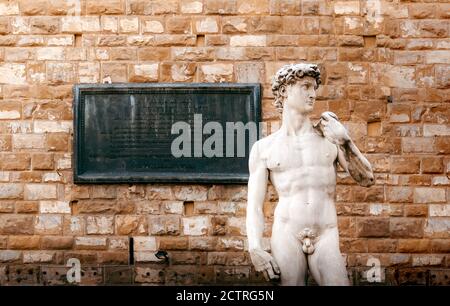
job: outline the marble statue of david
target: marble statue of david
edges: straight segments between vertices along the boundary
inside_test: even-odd
[[[248,184],[248,201],[246,223],[250,256],[256,270],[263,272],[270,280],[280,280],[282,285],[304,285],[308,268],[318,285],[350,285],[344,260],[339,248],[339,237],[335,204],[336,176],[337,163],[341,165],[360,185],[369,187],[375,183],[371,165],[354,144],[347,131],[333,112],[324,112],[317,123],[313,125],[309,117],[314,107],[317,89],[320,83],[320,72],[316,64],[302,64],[285,65],[276,73],[272,86],[275,99],[275,105],[282,113],[282,124],[278,131],[256,142],[252,147],[249,159],[250,178]],[[262,249],[262,240],[264,225],[263,205],[269,179],[278,193],[279,201],[275,209],[271,240],[271,255]]]

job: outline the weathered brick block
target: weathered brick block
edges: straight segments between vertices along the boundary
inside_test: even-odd
[[[202,1],[194,0],[188,0],[186,1],[182,1],[180,4],[180,10],[182,14],[197,14],[202,12],[203,10],[203,5]]]
[[[191,33],[192,31],[191,17],[175,16],[173,17],[169,17],[166,21],[166,28],[168,32],[173,33],[183,34]]]
[[[147,33],[160,34],[164,32],[164,25],[163,27],[164,20],[162,19],[158,19],[154,18],[148,19],[146,18],[141,21],[141,25],[142,33]]]
[[[12,262],[20,260],[21,256],[22,255],[20,251],[4,250],[0,250],[0,262]]]
[[[205,65],[201,65],[200,70],[201,74],[200,75],[201,80],[205,82],[229,82],[233,80],[233,65],[231,64],[203,64]]]
[[[158,79],[159,65],[155,63],[153,64],[146,64],[130,65],[129,68],[129,81],[132,82],[146,82],[157,81]]]
[[[189,186],[175,186],[172,188],[175,199],[183,201],[205,201],[207,198],[207,194],[208,190],[206,187],[197,185],[191,185]]]
[[[360,187],[356,187],[356,185],[353,189],[353,197],[355,201],[362,202],[384,202],[384,190],[383,186],[373,186],[370,188]]]
[[[163,215],[159,216],[148,216],[148,230],[150,235],[178,235],[180,232],[180,217],[175,215]]]
[[[42,244],[41,246],[43,248],[41,249],[52,250],[71,249],[73,246],[74,238],[71,236],[45,236],[41,238]]]
[[[45,139],[45,135],[35,134],[14,134],[12,138],[12,144],[14,149],[43,149],[44,147]]]
[[[435,148],[434,139],[433,137],[405,137],[403,138],[402,139],[402,148],[404,153],[430,153],[434,152]]]
[[[63,121],[55,121],[41,120],[37,120],[33,122],[33,128],[35,133],[69,133],[72,129],[73,122]]]
[[[427,157],[422,159],[422,172],[425,173],[442,173],[444,168],[443,162],[442,158],[438,157]]]
[[[118,17],[108,16],[101,16],[101,28],[102,32],[107,33],[117,33],[118,31]]]
[[[189,247],[189,242],[188,237],[172,237],[162,236],[158,238],[159,248],[159,249],[164,250],[187,250]]]
[[[440,217],[442,218],[429,218],[426,223],[425,230],[427,237],[440,238],[449,238],[450,236],[450,219],[448,218],[444,218]]]
[[[388,237],[390,232],[389,229],[389,219],[381,218],[375,218],[371,219],[361,219],[357,221],[357,233],[358,237]]]
[[[10,183],[1,183],[0,186],[0,199],[13,199],[22,198],[23,196],[23,186],[22,184]]]
[[[76,68],[75,64],[71,63],[48,62],[47,63],[47,72],[46,76],[47,80],[53,84],[70,83],[74,83],[76,78]]]
[[[407,217],[427,217],[428,215],[428,209],[427,205],[406,205],[404,208],[404,215]]]
[[[41,153],[37,153],[32,155],[31,164],[33,169],[36,170],[52,170],[54,166],[54,161],[53,154]]]
[[[358,1],[339,1],[334,3],[334,13],[339,16],[340,15],[359,15],[360,13],[360,2]]]
[[[208,217],[206,216],[197,216],[199,217],[195,217],[183,218],[183,231],[184,235],[188,235],[195,236],[208,234],[207,233],[210,226],[210,221]]]
[[[123,1],[121,0],[88,0],[86,3],[86,13],[90,15],[96,15],[119,14],[124,14],[125,12],[124,10],[125,6]]]
[[[18,15],[19,13],[19,1],[9,1],[7,2],[3,2],[0,6],[0,15]]]
[[[405,203],[412,202],[413,196],[413,188],[409,187],[389,187],[388,191],[387,192],[387,198],[390,202],[395,203]]]
[[[117,197],[117,190],[115,186],[99,185],[95,186],[93,186],[92,191],[92,198],[99,199],[113,199]]]
[[[89,234],[98,234],[102,235],[109,234],[113,234],[114,232],[114,217],[112,216],[88,216],[86,219],[86,233]]]
[[[120,213],[124,214],[129,213],[127,214],[133,213],[134,209],[133,203],[120,201],[121,202],[117,202],[112,200],[81,200],[73,204],[73,214],[107,214]]]
[[[446,196],[445,189],[441,188],[416,187],[414,190],[414,202],[417,203],[434,203],[445,202],[446,200]]]
[[[218,239],[218,241],[217,250],[222,251],[243,251],[245,250],[245,246],[244,239],[241,237],[222,237]]]
[[[158,250],[156,238],[154,237],[136,236],[138,237],[134,237],[134,247],[135,251],[156,251]]]
[[[196,45],[197,40],[197,36],[196,35],[184,34],[175,34],[167,35],[163,34],[161,35],[155,36],[154,45],[159,46],[191,46]]]
[[[22,15],[46,15],[48,9],[49,1],[45,0],[38,0],[30,2],[31,1],[25,1],[21,0],[23,1],[19,1],[19,5],[20,11]]]
[[[398,242],[398,251],[404,253],[424,253],[430,250],[430,240],[420,239],[399,239]]]
[[[104,265],[123,265],[128,264],[129,260],[128,256],[129,256],[128,252],[108,251],[106,252],[99,252],[98,255],[98,263]]]
[[[59,215],[41,215],[36,217],[34,226],[34,230],[35,234],[46,235],[60,235],[62,232],[62,217]]]
[[[434,136],[450,136],[450,127],[440,124],[424,124],[423,131],[423,136],[427,137]]]
[[[136,252],[134,253],[136,261],[137,263],[146,262],[150,263],[152,262],[154,263],[162,261],[157,257],[155,256],[156,252],[154,251],[146,252],[148,251],[139,251],[141,252]]]
[[[40,245],[41,240],[41,236],[9,236],[8,243],[8,249],[14,250],[33,249],[38,249]]]
[[[189,237],[189,250],[209,251],[213,251],[217,249],[217,242],[218,242],[216,237]]]
[[[23,253],[23,263],[48,263],[53,261],[55,254],[54,252],[42,251],[28,251]]]
[[[213,202],[194,202],[193,214],[215,214],[217,211],[217,204]]]
[[[267,14],[269,11],[269,1],[252,0],[248,1],[244,0],[237,0],[237,10],[239,14],[255,14],[253,15]]]
[[[419,158],[409,157],[392,157],[391,160],[391,172],[393,173],[408,174],[419,173],[420,167],[420,160]]]
[[[34,201],[22,201],[16,203],[16,212],[19,213],[37,213],[39,210],[39,203]]]
[[[12,147],[12,135],[0,135],[0,151],[11,151]]]
[[[79,33],[100,32],[100,20],[99,16],[66,16],[61,18],[61,33]]]
[[[208,18],[196,18],[195,21],[195,32],[198,34],[210,34],[217,33],[219,32],[219,28],[217,19],[210,17],[206,17]]]
[[[71,213],[71,209],[68,201],[40,201],[40,213],[52,213],[67,214]]]
[[[109,249],[114,250],[128,250],[129,246],[129,241],[128,237],[111,237],[108,239],[109,245]]]
[[[37,200],[56,199],[57,195],[56,189],[56,185],[50,184],[25,184],[24,193],[24,199],[27,200]]]
[[[143,234],[147,234],[147,226],[146,217],[144,216],[122,215],[118,215],[120,216],[116,216],[115,223],[116,230],[116,234],[120,235]]]
[[[78,249],[97,250],[106,249],[106,238],[100,237],[77,237],[75,240],[75,244]]]
[[[100,75],[100,64],[95,62],[85,62],[87,63],[80,62],[78,66],[78,72],[79,82],[82,83],[96,83],[99,81]]]
[[[237,12],[237,0],[206,0],[204,4],[205,4],[204,10],[206,14],[221,14],[219,15],[228,14],[236,14]]]
[[[230,46],[237,47],[262,47],[266,46],[267,42],[267,37],[264,35],[232,35],[230,39]]]
[[[424,220],[422,219],[412,219],[398,218],[394,218],[390,220],[390,227],[391,237],[396,238],[409,238],[407,237],[416,238],[420,238],[423,236]]]
[[[24,64],[12,63],[4,63],[0,65],[0,83],[7,84],[26,84],[26,69]],[[16,118],[12,118],[10,119],[14,119]]]
[[[57,34],[60,32],[59,23],[59,18],[55,17],[32,17],[30,20],[30,32],[33,34]]]
[[[432,217],[449,217],[450,215],[450,206],[449,204],[443,205],[445,204],[431,204],[433,205],[429,205],[429,216]]]
[[[372,239],[368,240],[368,252],[375,253],[392,253],[396,252],[398,243],[397,244],[397,240],[393,239]]]
[[[128,34],[131,33],[138,33],[139,29],[139,21],[138,17],[134,17],[130,16],[131,17],[121,17],[119,20],[119,32],[122,33]]]
[[[271,15],[300,15],[302,10],[302,4],[300,1],[284,0],[271,0],[270,2],[269,11]]]
[[[412,258],[412,265],[413,267],[418,266],[437,266],[441,265],[441,264],[443,260],[443,256],[441,255],[413,255]]]
[[[179,201],[168,201],[170,202],[166,202],[162,203],[162,207],[161,207],[164,212],[168,214],[183,214],[184,208],[183,202]]]

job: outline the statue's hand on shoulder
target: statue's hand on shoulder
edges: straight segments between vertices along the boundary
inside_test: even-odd
[[[249,251],[252,262],[255,267],[255,270],[259,272],[263,272],[266,279],[269,280],[280,280],[280,270],[277,264],[272,256],[267,252],[261,249],[255,249]]]
[[[320,120],[317,125],[317,126],[321,131],[324,136],[331,142],[337,145],[342,145],[349,141],[350,138],[346,129],[339,121],[337,116],[333,113],[328,111],[321,114]]]

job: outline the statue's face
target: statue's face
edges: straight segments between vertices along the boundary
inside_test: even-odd
[[[316,88],[316,81],[314,77],[306,76],[301,79],[294,84],[286,86],[286,96],[285,105],[289,105],[289,108],[297,110],[298,112],[307,114],[312,112],[315,101],[316,95],[315,86]]]

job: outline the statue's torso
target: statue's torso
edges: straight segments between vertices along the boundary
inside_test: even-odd
[[[260,155],[269,171],[270,179],[278,193],[279,201],[275,213],[275,219],[280,222],[291,223],[295,231],[300,231],[306,227],[313,228],[316,232],[320,232],[327,228],[336,226],[337,220],[334,202],[336,181],[336,174],[335,163],[337,156],[337,147],[320,135],[316,133],[299,136],[285,136],[278,132],[262,140],[260,146]]]

